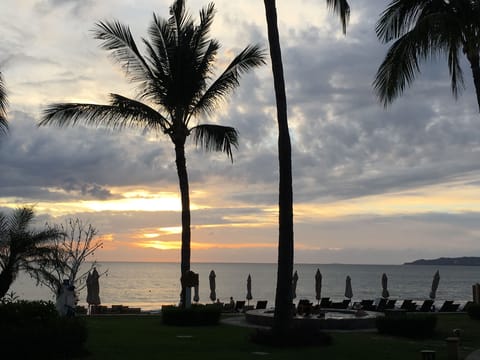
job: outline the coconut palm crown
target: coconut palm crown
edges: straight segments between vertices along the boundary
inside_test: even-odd
[[[420,69],[420,62],[443,54],[447,58],[451,82],[451,89],[455,98],[464,86],[463,73],[460,64],[460,58],[463,53],[471,66],[478,104],[480,109],[480,0],[393,0],[381,15],[376,25],[376,32],[379,39],[385,43],[395,40],[388,51],[376,74],[373,84],[376,93],[380,101],[386,106],[403,93],[404,89],[412,83]]]
[[[234,128],[215,124],[202,124],[192,123],[195,118],[213,113],[232,91],[239,86],[239,80],[241,75],[265,63],[264,51],[256,45],[249,45],[235,57],[217,79],[212,79],[214,62],[220,46],[218,41],[208,37],[215,10],[212,2],[200,11],[200,20],[198,25],[194,23],[185,8],[185,1],[175,0],[170,8],[170,17],[164,20],[155,14],[148,30],[149,39],[142,38],[142,42],[145,48],[145,54],[141,54],[129,28],[117,21],[97,23],[94,30],[95,38],[102,41],[102,46],[122,67],[129,79],[138,85],[137,101],[117,94],[111,94],[110,103],[106,105],[73,103],[67,104],[54,104],[45,109],[40,125],[74,125],[80,122],[84,124],[97,126],[102,125],[112,128],[139,127],[161,132],[169,136],[175,147],[176,163],[181,195],[182,211],[181,273],[184,274],[190,270],[190,211],[189,187],[185,156],[185,141],[192,134],[195,143],[209,150],[224,152],[232,160],[232,149],[238,146],[238,134]],[[185,304],[186,299],[184,294],[181,302]]]
[[[4,83],[3,77],[1,73],[0,74],[0,135],[6,133],[8,130],[8,125],[6,117],[7,101],[6,89]]]

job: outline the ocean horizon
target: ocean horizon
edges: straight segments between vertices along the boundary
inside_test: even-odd
[[[480,267],[472,266],[419,265],[324,264],[295,264],[294,269],[299,275],[296,292],[297,296],[295,300],[306,299],[315,302],[315,273],[318,267],[322,274],[322,297],[329,297],[336,301],[344,299],[345,279],[347,275],[352,278],[353,296],[352,301],[359,301],[363,299],[378,299],[381,295],[381,275],[387,273],[390,298],[399,300],[408,299],[422,301],[428,298],[434,273],[438,270],[440,274],[440,282],[437,292],[436,302],[440,303],[446,300],[453,300],[462,304],[472,299],[472,285],[480,281]],[[132,307],[139,307],[143,310],[156,310],[167,304],[177,304],[179,300],[180,286],[180,264],[172,262],[102,262],[97,265],[99,272],[107,271],[107,275],[100,277],[100,297],[103,305],[121,304]],[[216,276],[216,293],[220,301],[227,302],[231,296],[236,300],[246,300],[246,282],[249,274],[252,279],[252,304],[259,300],[268,300],[268,306],[273,306],[275,296],[277,264],[273,263],[191,263],[191,269],[199,275],[200,284],[199,289],[200,303],[210,303],[209,272],[214,269]],[[25,274],[20,274],[10,289],[21,299],[30,300],[54,300],[54,296],[48,288],[39,285]],[[79,305],[86,305],[86,288],[78,292]]]

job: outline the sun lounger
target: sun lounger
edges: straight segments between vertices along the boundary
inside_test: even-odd
[[[329,307],[333,309],[347,309],[349,304],[350,304],[350,300],[348,299],[346,299],[341,302],[332,302]]]
[[[385,310],[390,310],[395,308],[395,305],[397,300],[393,299],[389,300],[388,299],[386,306],[385,305]]]
[[[320,306],[322,308],[329,308],[332,302],[331,302],[329,297],[323,297],[322,299],[321,297]]]
[[[258,300],[256,305],[255,309],[266,309],[268,301],[266,300]]]
[[[360,303],[361,309],[367,311],[375,311],[374,300],[362,300]]]
[[[447,300],[448,301],[444,301],[444,302],[441,307],[440,306],[439,312],[447,312],[449,307],[453,304],[453,301]]]
[[[313,304],[307,299],[300,299],[297,306],[297,314],[302,315],[308,315],[312,313]]]
[[[444,302],[439,310],[439,312],[456,312],[458,309],[460,304],[454,304],[453,301],[447,300],[448,301],[444,301]]]
[[[418,311],[421,312],[429,312],[433,310],[433,305],[434,301],[432,300],[424,300],[424,301],[420,307],[419,307]]]
[[[233,312],[234,310],[235,304],[233,303],[225,303],[223,307],[223,312]]]
[[[416,303],[409,299],[405,300],[404,300],[400,308],[401,309],[408,311],[416,311]]]
[[[236,301],[234,309],[236,312],[240,312],[244,310],[245,305],[245,301],[241,300],[243,301]]]
[[[381,298],[378,303],[375,307],[375,311],[379,312],[383,312],[385,310],[387,303],[387,299],[383,298]]]

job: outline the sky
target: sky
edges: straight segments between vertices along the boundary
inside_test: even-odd
[[[452,97],[446,61],[442,57],[423,64],[415,83],[386,110],[372,92],[372,80],[389,46],[378,42],[373,28],[388,0],[350,0],[352,17],[345,37],[338,19],[328,11],[323,0],[276,0],[287,91],[289,123],[292,141],[295,238],[295,263],[399,264],[421,258],[448,256],[480,256],[480,120],[469,66],[464,62],[465,88],[457,100]],[[121,69],[99,45],[92,32],[95,22],[116,19],[129,26],[139,44],[155,14],[166,19],[171,2],[163,0],[2,0],[0,7],[0,67],[8,90],[10,135],[0,138],[0,211],[7,213],[20,206],[34,206],[37,226],[64,222],[67,218],[78,218],[95,226],[104,245],[95,255],[98,261],[180,261],[180,203],[173,144],[163,135],[132,129],[121,131],[80,126],[68,128],[37,127],[43,109],[51,103],[68,102],[106,103],[110,92],[135,97],[135,84],[129,83]],[[241,135],[233,163],[224,154],[205,152],[190,141],[186,150],[191,196],[192,224],[192,262],[276,262],[278,235],[278,183],[277,128],[271,63],[242,77],[240,87],[210,118],[197,118],[198,123],[216,123],[235,127]],[[263,1],[217,0],[211,36],[221,42],[216,71],[220,72],[245,46],[255,43],[268,50]],[[186,4],[195,19],[205,0],[189,0]]]

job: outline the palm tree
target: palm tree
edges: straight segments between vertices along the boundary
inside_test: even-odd
[[[292,324],[293,315],[292,308],[293,297],[292,288],[292,279],[294,255],[293,207],[291,148],[287,114],[287,106],[284,77],[275,0],[264,0],[269,41],[277,109],[277,119],[279,131],[278,139],[279,163],[279,228],[278,259],[277,280],[273,332],[281,337],[287,336]],[[340,16],[344,33],[348,22],[350,10],[346,0],[326,0],[327,6]]]
[[[451,89],[456,99],[460,88],[464,87],[463,74],[460,64],[461,52],[465,55],[471,67],[479,109],[480,108],[480,0],[393,0],[381,15],[380,19],[376,25],[376,32],[379,39],[385,43],[395,40],[378,70],[373,83],[377,96],[385,106],[389,105],[396,97],[402,94],[406,86],[411,84],[415,77],[416,73],[420,72],[420,62],[439,55],[445,55],[447,59],[451,82]]]
[[[6,91],[3,78],[1,72],[0,74],[0,134],[5,133],[8,131],[8,125],[6,117],[7,100]]]
[[[56,239],[60,238],[61,234],[58,230],[52,228],[40,231],[30,230],[31,224],[34,218],[34,211],[30,208],[20,208],[15,210],[8,216],[0,212],[0,298],[4,297],[7,293],[9,288],[15,279],[19,271],[33,272],[35,268],[33,265],[35,262],[40,261],[52,251],[51,242]]]
[[[45,110],[40,125],[55,124],[61,126],[78,124],[81,120],[86,125],[102,125],[113,128],[138,127],[164,132],[174,144],[182,207],[181,273],[186,274],[190,269],[190,211],[189,186],[185,155],[185,142],[191,134],[196,143],[208,150],[224,152],[232,159],[232,147],[237,147],[238,135],[235,128],[213,124],[192,124],[194,118],[211,113],[217,108],[238,85],[241,74],[265,63],[263,51],[257,46],[249,45],[235,57],[220,76],[211,82],[214,62],[220,46],[218,40],[207,38],[214,16],[214,4],[211,3],[200,11],[200,23],[195,25],[185,8],[185,1],[175,0],[170,9],[171,17],[167,20],[160,18],[155,14],[148,30],[149,39],[142,39],[146,49],[145,56],[140,53],[129,28],[117,21],[109,22],[100,22],[96,24],[95,37],[102,41],[102,47],[109,52],[122,66],[130,80],[138,84],[139,93],[136,100],[112,93],[109,105],[85,104],[53,104]],[[182,285],[182,304],[186,305],[186,292]]]

